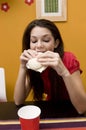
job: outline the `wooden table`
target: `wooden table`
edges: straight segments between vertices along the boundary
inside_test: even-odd
[[[60,103],[54,102],[50,102],[44,101],[40,102],[36,101],[38,102],[25,102],[25,104],[18,106],[15,105],[14,102],[6,102],[0,103],[0,120],[6,120],[11,119],[15,120],[13,119],[18,119],[18,117],[17,113],[18,109],[24,105],[31,105],[29,104],[33,105],[32,104],[40,107],[42,112],[41,113],[41,119],[52,118],[58,118],[73,117],[82,117],[85,115],[81,114],[83,115],[78,114],[74,107],[73,106],[70,102],[63,102],[65,103],[61,102]]]
[[[26,103],[20,106],[16,106],[13,102],[0,103],[0,130],[21,130],[20,124],[17,113],[18,109],[24,105],[32,105],[32,104],[40,107],[41,108],[40,125],[40,130],[86,130],[86,119],[85,115],[82,115],[78,114],[74,107],[73,107],[71,103],[65,102],[66,103],[59,102],[61,103],[52,102],[48,102],[45,101],[41,102],[24,102]]]

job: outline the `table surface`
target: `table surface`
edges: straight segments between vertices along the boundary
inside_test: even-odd
[[[58,130],[86,130],[86,119],[85,115],[79,115],[75,109],[72,105],[72,104],[68,102],[62,103],[50,102],[44,101],[40,102],[36,101],[38,102],[25,102],[25,104],[18,106],[15,105],[14,102],[6,102],[0,103],[0,130],[21,130],[20,125],[19,119],[17,113],[18,109],[23,106],[26,105],[35,105],[40,107],[41,108],[40,125],[40,130],[55,130],[53,129]]]
[[[40,107],[41,109],[41,113],[40,117],[41,119],[52,118],[58,118],[73,117],[81,117],[85,116],[83,115],[78,114],[74,107],[73,107],[71,103],[67,102],[63,103],[59,102],[61,103],[51,102],[44,101],[40,102],[39,101],[35,102],[24,102],[26,103],[20,106],[16,106],[14,102],[6,102],[0,103],[0,120],[16,119],[18,119],[18,117],[17,113],[18,109],[24,105],[35,105]]]

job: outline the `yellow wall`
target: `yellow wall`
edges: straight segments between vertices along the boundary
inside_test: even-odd
[[[30,6],[24,3],[24,0],[0,0],[0,4],[3,2],[8,2],[10,6],[10,9],[6,12],[0,10],[0,67],[4,67],[5,68],[6,80],[6,86],[8,102],[13,100],[13,94],[15,83],[17,78],[19,63],[19,57],[21,53],[21,47],[22,35],[25,28],[30,21],[36,18],[36,4],[35,0],[34,1],[34,3]],[[63,38],[65,45],[65,50],[72,51],[77,57],[80,61],[83,72],[82,76],[83,82],[86,89],[86,84],[85,80],[86,74],[86,61],[85,57],[86,47],[86,8],[86,0],[83,0],[83,2],[79,0],[68,0],[68,6],[67,4],[68,12],[68,17],[67,22],[55,22],[57,26],[58,26],[63,37]]]

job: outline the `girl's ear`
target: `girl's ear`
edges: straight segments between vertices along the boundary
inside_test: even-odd
[[[55,47],[53,48],[57,48],[59,44],[59,40],[58,38],[55,42]]]

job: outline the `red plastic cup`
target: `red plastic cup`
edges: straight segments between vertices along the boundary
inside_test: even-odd
[[[39,130],[39,123],[40,119],[41,109],[38,107],[34,105],[28,105],[23,107],[22,107],[18,110],[18,114],[21,126],[21,129],[24,130]]]

